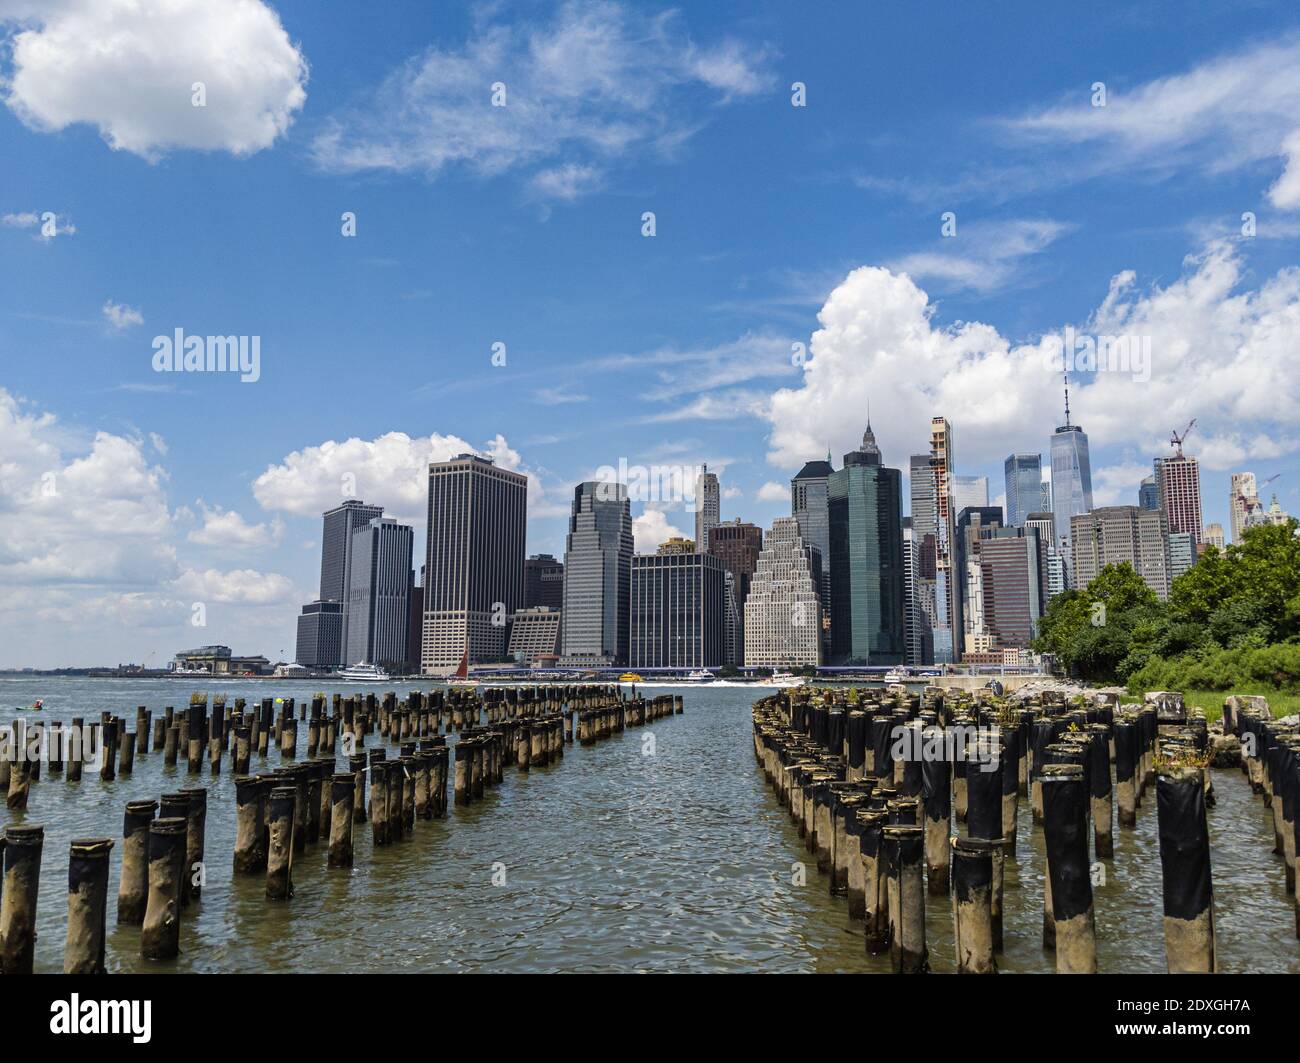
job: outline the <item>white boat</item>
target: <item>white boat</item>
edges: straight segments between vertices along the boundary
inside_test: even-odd
[[[390,675],[372,664],[363,662],[343,669],[337,674],[340,679],[348,681],[379,682],[389,681]]]
[[[906,673],[896,670],[892,670],[884,674],[883,681],[887,684],[900,683],[904,683],[908,681],[909,677]]]
[[[695,682],[710,682],[714,681],[715,677],[712,673],[706,670],[697,670],[689,673],[685,678],[686,681]]]

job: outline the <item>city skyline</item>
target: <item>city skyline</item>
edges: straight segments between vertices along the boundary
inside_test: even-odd
[[[942,415],[954,429],[957,476],[988,478],[989,504],[1003,507],[1006,457],[1049,452],[1062,415],[1059,343],[1069,335],[1070,420],[1088,432],[1094,507],[1133,505],[1172,433],[1197,420],[1186,454],[1200,463],[1201,521],[1232,529],[1230,475],[1254,473],[1261,506],[1300,511],[1300,467],[1288,428],[1297,387],[1294,171],[1286,145],[1300,93],[1295,19],[1282,6],[1213,7],[1173,40],[1161,23],[1081,11],[1067,55],[1033,5],[1011,5],[1028,27],[1021,41],[1000,41],[976,11],[892,13],[831,4],[812,34],[778,4],[653,14],[620,4],[539,5],[526,11],[378,9],[364,26],[291,3],[250,5],[267,17],[194,35],[201,51],[164,63],[150,100],[184,82],[184,100],[124,120],[88,73],[93,40],[71,4],[21,18],[0,4],[0,39],[28,32],[56,42],[69,93],[51,102],[27,51],[4,55],[5,76],[26,73],[0,108],[0,146],[9,161],[0,212],[0,666],[164,665],[179,647],[214,644],[291,661],[298,611],[320,598],[321,513],[355,497],[414,530],[415,557],[425,556],[428,465],[473,450],[528,478],[526,553],[562,556],[571,493],[601,467],[668,465],[718,474],[720,517],[762,526],[790,514],[790,482],[805,464],[853,450],[870,416],[888,466],[909,475],[909,456],[929,450],[928,419]],[[244,337],[257,373],[156,372],[157,337]],[[696,527],[688,499],[631,499],[637,552]],[[557,85],[545,62],[580,46],[611,78],[571,82],[545,102],[567,122],[538,122],[523,104]],[[440,154],[402,114],[430,114],[444,131],[505,119],[508,135]],[[1096,369],[1085,342],[1112,335],[1148,337],[1150,365]],[[1270,88],[1240,116],[1194,87],[1236,78]],[[234,84],[213,58],[234,49],[268,58],[266,84]],[[433,88],[400,72],[445,60],[465,64],[471,85]],[[156,45],[153,28],[122,14],[127,65]],[[210,72],[207,110],[191,107],[186,62]],[[1153,123],[1164,170],[1142,162]],[[505,82],[510,102],[493,112],[490,85]],[[1134,100],[1160,119],[1140,124]]]

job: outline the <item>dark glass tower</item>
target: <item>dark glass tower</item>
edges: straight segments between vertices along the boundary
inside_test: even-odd
[[[844,467],[830,475],[828,485],[832,664],[903,664],[905,648],[904,631],[905,604],[900,471],[882,466],[881,454],[869,425],[860,449],[844,455]]]

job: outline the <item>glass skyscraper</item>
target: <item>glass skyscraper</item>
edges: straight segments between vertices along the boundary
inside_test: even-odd
[[[831,603],[832,617],[831,628],[832,662],[839,664],[903,664],[905,649],[905,606],[900,471],[882,466],[881,454],[869,425],[860,449],[845,455],[845,466],[828,477]]]
[[[1065,424],[1057,428],[1052,436],[1050,449],[1052,473],[1053,508],[1057,548],[1068,551],[1071,532],[1071,518],[1093,510],[1093,502],[1088,439],[1082,428],[1069,422],[1068,381],[1065,393]]]
[[[1006,458],[1004,465],[1007,526],[1016,527],[1023,526],[1029,514],[1043,510],[1041,456],[1037,454],[1012,454]]]
[[[626,664],[628,656],[630,625],[629,602],[633,544],[633,536],[627,487],[620,483],[588,481],[575,487],[566,545],[561,647],[561,659],[569,666]]]

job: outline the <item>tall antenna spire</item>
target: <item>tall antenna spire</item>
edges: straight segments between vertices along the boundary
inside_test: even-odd
[[[1069,395],[1068,392],[1068,370],[1063,370],[1064,391],[1065,401],[1065,425],[1070,427]]]

